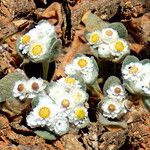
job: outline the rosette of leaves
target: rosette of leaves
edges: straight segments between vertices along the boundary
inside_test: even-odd
[[[11,73],[7,75],[3,78],[0,81],[0,103],[2,111],[6,112],[10,116],[15,116],[21,114],[23,110],[24,110],[30,105],[30,101],[22,101],[24,102],[19,101],[15,98],[14,98],[13,94],[13,90],[15,83],[19,80],[26,80],[28,79],[25,74],[18,72],[14,72],[16,73]]]
[[[14,72],[16,73],[11,73],[7,75],[3,78],[0,80],[0,94],[1,92],[0,99],[1,101],[0,102],[4,102],[6,99],[13,98],[13,90],[15,82],[19,80],[24,80],[22,79],[26,80],[28,79],[25,74],[20,73],[18,72]]]
[[[100,58],[103,59],[114,62],[122,62],[125,57],[125,56],[129,55],[130,51],[129,49],[128,42],[124,39],[127,39],[128,35],[127,29],[126,28],[123,24],[119,22],[111,23],[105,22],[95,15],[90,13],[86,13],[82,19],[85,24],[86,28],[85,36],[90,46],[93,51],[93,53],[95,56]],[[117,39],[112,42],[111,40],[109,43],[109,39],[107,40],[102,40],[103,38],[103,34],[100,34],[106,29],[111,29],[111,32],[107,32],[109,35],[115,32],[116,37],[112,37],[112,39]],[[117,46],[115,48],[114,44],[115,46],[117,42]],[[93,37],[93,38],[90,37],[94,36]],[[94,24],[93,22],[94,19]],[[121,45],[120,43],[121,40]]]
[[[46,20],[42,20],[32,29],[29,31],[24,35],[17,40],[16,46],[19,54],[23,59],[23,63],[30,62],[30,61],[34,63],[42,63],[43,65],[43,76],[46,80],[47,77],[49,65],[50,62],[54,61],[57,57],[61,49],[62,45],[62,43],[60,39],[58,39],[55,31],[53,26],[47,21]]]
[[[132,78],[130,79],[125,79],[123,76],[123,81],[126,89],[131,93],[133,94],[147,96],[149,97],[150,95],[144,92],[143,87],[144,89],[143,85],[144,87],[144,82],[142,87],[142,84],[139,88],[139,86],[137,86],[138,81],[139,82],[143,83],[142,82],[145,77],[147,73],[147,75],[148,75],[150,71],[149,72],[150,67],[149,69],[150,65],[150,61],[149,59],[145,59],[141,61],[136,57],[131,55],[127,56],[124,60],[122,64],[122,70],[125,69],[126,66],[132,63],[137,63],[141,64],[142,68],[141,66],[141,72],[136,81],[135,79],[133,82]],[[136,70],[137,71],[136,67],[135,69],[129,68],[132,69],[134,72],[134,74]],[[148,66],[147,67],[147,68],[145,67],[145,70],[144,67],[144,66]],[[150,91],[150,86],[149,89]]]

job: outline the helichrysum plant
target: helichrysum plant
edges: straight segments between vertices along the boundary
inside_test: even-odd
[[[18,39],[17,44],[17,48],[18,52],[24,60],[29,61],[36,63],[42,63],[43,65],[43,75],[46,80],[48,70],[49,62],[51,62],[55,60],[59,53],[61,48],[61,40],[57,38],[57,36],[54,28],[48,21],[44,20],[42,21],[40,21],[34,28],[30,30],[20,38]]]
[[[125,86],[127,90],[131,93],[136,95],[140,95],[144,97],[144,103],[149,110],[150,108],[150,75],[150,61],[149,59],[145,59],[141,61],[136,57],[134,56],[127,56],[123,62],[121,72],[122,70],[122,75],[124,83]]]
[[[27,123],[31,128],[35,128],[40,127],[44,129],[44,132],[46,132],[50,134],[58,136],[62,135],[66,133],[70,130],[70,128],[74,126],[78,128],[82,128],[89,124],[88,111],[87,112],[88,107],[87,102],[89,97],[86,91],[86,89],[85,84],[81,83],[80,82],[80,81],[73,77],[68,76],[60,79],[56,81],[53,81],[47,85],[45,93],[38,94],[33,100],[32,105],[32,110],[29,114],[26,119]],[[43,135],[44,133],[42,132],[38,135]],[[42,84],[41,89],[43,85],[43,89],[46,87]],[[32,86],[34,82],[33,80],[32,84]],[[37,132],[36,129],[35,132]]]
[[[106,80],[106,81],[104,85],[103,91],[104,95],[104,97],[100,103],[99,102],[98,109],[103,112],[102,113],[104,117],[113,119],[118,118],[122,115],[126,113],[127,113],[127,109],[124,102],[127,100],[127,95],[124,87],[121,83],[121,82],[118,77],[112,76]]]
[[[124,83],[126,87],[130,92],[134,94],[138,94],[146,96],[150,96],[150,76],[149,78],[150,70],[150,60],[144,59],[146,60],[139,61],[139,59],[134,56],[127,56],[123,62],[121,72],[122,72],[122,76],[124,81]]]
[[[98,56],[99,58],[115,62],[119,62],[123,60],[130,52],[129,45],[125,38],[127,37],[127,31],[123,24],[119,23],[113,23],[106,26],[102,29],[97,30],[92,32],[87,32],[86,35],[85,35],[88,42],[88,43],[93,50]]]
[[[87,84],[93,84],[96,80],[98,76],[99,69],[95,60],[94,57],[89,57],[84,55],[80,55],[76,57],[75,57],[70,64],[68,64],[65,68],[65,72],[67,75],[74,76],[78,76],[83,79],[83,81]]]
[[[37,78],[33,77],[28,80],[19,80],[15,82],[13,90],[13,96],[19,99],[20,100],[22,100],[28,98],[33,98],[40,94],[44,94],[45,93],[44,91],[47,85],[47,84],[44,80],[40,78],[36,79]]]

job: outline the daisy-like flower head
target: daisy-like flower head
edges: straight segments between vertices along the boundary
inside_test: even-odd
[[[124,67],[122,69],[123,78],[127,80],[138,81],[140,78],[142,74],[142,64],[139,62],[134,62],[136,63],[132,62],[128,64]]]
[[[63,110],[67,110],[75,107],[75,104],[71,95],[68,93],[69,94],[65,94],[57,99],[54,100],[54,101],[58,106],[60,108]]]
[[[27,83],[28,87],[28,94],[29,92],[28,96],[29,98],[33,98],[37,96],[37,94],[40,94],[45,93],[44,90],[46,88],[46,84],[43,79],[39,78],[37,79],[34,77],[32,77],[32,79],[31,77]]]
[[[90,58],[84,55],[77,57],[73,60],[74,68],[75,66],[76,70],[81,71],[92,69],[94,66],[93,60]]]
[[[111,86],[107,91],[108,97],[120,100],[123,100],[125,98],[126,94],[125,89],[120,85],[114,85],[116,86]]]
[[[117,56],[117,57],[125,55],[130,53],[129,47],[127,41],[123,40],[125,39],[118,38],[120,39],[117,39],[112,43],[109,44],[111,49],[111,52],[113,56]]]
[[[56,36],[54,26],[53,26],[47,21],[40,21],[36,27],[35,28],[39,36],[43,37],[44,36],[53,36],[51,35]]]
[[[66,65],[64,72],[65,70],[65,74],[72,76],[74,76],[76,73],[77,72],[74,66],[74,64],[70,64]]]
[[[87,39],[90,45],[97,45],[102,42],[101,32],[99,31],[95,31],[91,33],[88,33],[87,35]]]
[[[106,43],[110,43],[119,38],[118,33],[117,31],[111,28],[105,28],[101,31],[102,33],[102,40]]]
[[[59,117],[55,119],[54,130],[56,134],[61,135],[62,135],[68,132],[69,130],[69,123],[68,119],[62,116],[63,117]]]
[[[47,51],[47,49],[45,45],[41,43],[34,43],[30,46],[29,51],[29,56],[33,59],[38,58],[44,55]]]
[[[22,36],[20,40],[20,43],[24,45],[28,45],[29,44],[31,39],[30,35],[26,34]]]
[[[13,96],[16,97],[17,97],[21,100],[27,97],[27,81],[24,80],[20,80],[16,82],[13,89]]]
[[[96,79],[98,75],[98,71],[99,71],[97,64],[94,58],[92,57],[88,57],[84,55],[80,55],[82,56],[79,56],[75,58],[74,59],[71,64],[73,65],[74,69],[76,72],[76,76],[78,76],[83,79],[86,84],[92,84]],[[94,75],[93,73],[94,71]],[[67,75],[69,75],[68,73]]]
[[[80,88],[84,85],[80,85],[82,84],[77,80],[75,79],[77,78],[66,76],[68,77],[64,77],[58,80],[57,81],[58,85],[59,85],[65,88],[66,91],[68,91],[72,89],[73,88]]]
[[[76,106],[72,112],[71,114],[70,112],[69,121],[75,125],[80,128],[85,127],[89,122],[88,114],[87,109],[83,106],[78,106],[77,108]]]
[[[101,108],[103,112],[103,116],[114,119],[115,118],[116,118],[123,113],[126,113],[127,112],[123,104],[123,103],[120,102],[114,99],[107,99],[106,101],[105,99],[101,107]]]
[[[72,119],[73,123],[75,121],[79,121],[83,120],[88,117],[88,113],[86,108],[83,106],[78,106],[74,108],[73,113],[69,116],[70,118],[70,122]]]
[[[100,58],[110,58],[111,56],[111,50],[108,44],[103,43],[99,45],[98,48],[98,53]]]
[[[69,93],[67,93],[65,88],[63,87],[65,86],[59,86],[61,85],[56,82],[51,82],[47,87],[47,92],[50,97],[54,100],[56,100],[63,96],[63,95],[67,95]]]
[[[72,91],[70,91],[72,97],[74,102],[76,105],[83,104],[87,101],[89,96],[87,95],[89,94],[85,93],[87,92],[81,89],[72,89]]]
[[[135,83],[135,86],[139,89],[141,90],[138,90],[142,92],[141,93],[139,93],[147,96],[150,96],[150,78],[149,74],[145,74],[141,79],[141,80]]]
[[[38,104],[33,110],[27,117],[26,119],[28,126],[33,127],[31,128],[37,127],[41,127],[39,126],[43,127],[52,123],[50,122],[52,121],[54,116],[58,113],[59,113],[59,109],[58,109],[57,105],[53,104],[49,98],[43,99],[43,101],[41,97],[39,104],[38,102]]]

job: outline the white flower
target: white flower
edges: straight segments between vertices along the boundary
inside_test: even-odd
[[[114,41],[114,42],[109,44],[110,48],[111,48],[111,52],[113,56],[117,56],[117,57],[125,55],[130,53],[129,47],[127,41],[126,41],[123,39],[120,38]]]
[[[107,58],[112,57],[111,54],[111,50],[108,44],[103,43],[99,45],[98,48],[98,53],[100,58]]]
[[[53,99],[58,99],[58,98],[63,96],[64,95],[69,94],[65,91],[67,90],[62,86],[61,87],[58,83],[57,85],[57,82],[52,82],[48,85],[47,90],[47,92],[49,96]]]
[[[85,83],[88,84],[93,84],[96,79],[97,79],[98,75],[98,70],[97,69],[93,69],[93,70],[86,73],[82,74],[82,77]]]
[[[123,78],[126,80],[138,81],[140,78],[142,73],[142,69],[143,67],[141,63],[139,62],[134,62],[136,63],[132,62],[128,64],[124,67],[122,69]]]
[[[120,100],[123,100],[125,98],[126,94],[125,89],[120,85],[114,85],[116,86],[112,86],[106,91],[108,95],[108,97]]]
[[[74,66],[77,71],[86,72],[89,70],[92,70],[94,66],[94,64],[92,59],[86,56],[82,55],[83,56],[80,56],[74,59],[73,62]]]
[[[69,117],[69,121],[75,123],[76,121],[79,122],[83,122],[81,121],[88,117],[88,113],[86,108],[83,106],[78,106],[73,109],[71,114],[69,114],[71,115],[67,117]]]
[[[31,40],[31,36],[28,34],[26,34],[22,36],[20,40],[20,44],[25,45],[29,45],[29,44]]]
[[[126,113],[127,111],[124,106],[123,103],[120,102],[114,99],[106,99],[108,100],[104,100],[102,105],[101,108],[103,112],[103,114],[105,117],[112,118],[113,119],[117,117],[123,113]]]
[[[119,38],[118,33],[117,31],[111,28],[105,28],[101,31],[102,33],[102,40],[106,43],[110,43]]]
[[[99,31],[95,31],[87,34],[87,39],[90,45],[97,45],[102,42],[101,32]]]
[[[36,32],[37,30],[38,35],[42,37],[47,36],[55,35],[55,31],[54,26],[53,26],[49,23],[46,21],[44,21],[40,23],[36,26],[35,25]]]
[[[15,83],[13,90],[13,96],[16,97],[17,97],[21,100],[27,97],[27,86],[26,82],[28,82],[24,80],[20,80],[16,82]]]
[[[53,120],[53,118],[56,114],[60,112],[60,111],[57,106],[58,105],[53,104],[51,99],[47,97],[44,98],[40,97],[40,101],[37,106],[33,109],[27,117],[26,119],[28,126],[29,126],[33,128],[42,126],[40,127],[43,127],[47,125],[49,126]]]
[[[68,117],[69,117],[69,121],[75,125],[79,128],[82,128],[88,125],[89,121],[87,109],[83,106],[79,106],[75,108],[74,107],[74,111],[73,109],[72,111]]]
[[[30,58],[31,57],[33,59],[41,57],[45,54],[48,50],[45,44],[38,42],[40,43],[36,43],[30,44],[29,50],[28,54]]]
[[[76,74],[76,72],[75,68],[73,64],[68,64],[67,66],[66,64],[65,70],[65,74],[72,76]]]
[[[54,130],[56,134],[61,135],[62,135],[68,132],[69,130],[69,122],[67,118],[63,117],[58,117],[60,118],[56,118],[54,125]]]
[[[150,96],[150,75],[149,74],[145,74],[140,81],[136,82],[135,86],[139,89],[141,89],[141,92],[140,93],[147,96]]]
[[[33,77],[29,79],[27,83],[28,87],[28,96],[29,98],[33,98],[37,96],[37,94],[40,94],[45,93],[44,90],[46,88],[46,84],[43,79],[39,78],[37,79],[34,77]]]
[[[58,80],[57,79],[57,84],[65,88],[67,92],[68,91],[71,89],[76,88],[82,88],[83,85],[79,84],[81,83],[73,77],[66,76],[68,77],[64,77]]]
[[[98,76],[98,72],[99,70],[96,62],[93,57],[90,57],[90,58],[84,55],[80,56],[79,56],[72,61],[72,63],[71,63],[74,68],[74,72],[76,72],[76,76],[78,76],[82,78],[86,84],[91,84],[95,81]],[[72,71],[67,71],[69,72],[65,72],[68,73]],[[71,74],[66,74],[69,75]]]
[[[72,97],[74,102],[76,105],[83,104],[87,101],[89,96],[87,95],[89,94],[85,93],[87,92],[81,89],[72,89],[72,91],[70,91]]]

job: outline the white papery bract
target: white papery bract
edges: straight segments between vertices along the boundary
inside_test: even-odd
[[[109,99],[104,99],[104,100],[101,106],[101,110],[103,111],[103,116],[107,117],[108,118],[112,118],[112,119],[116,118],[122,114],[127,112],[126,108],[125,108],[123,103],[118,101],[114,99],[111,99],[107,98]]]
[[[21,100],[27,97],[27,87],[26,80],[20,80],[16,82],[15,83],[13,90],[13,96],[19,98]]]

